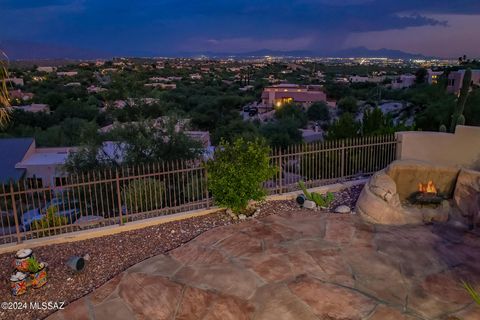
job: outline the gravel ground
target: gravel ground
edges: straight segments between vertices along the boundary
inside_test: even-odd
[[[9,253],[0,255],[0,294],[2,302],[19,302],[23,303],[38,302],[71,302],[89,293],[129,267],[155,255],[167,252],[189,241],[202,233],[215,227],[224,226],[240,222],[233,220],[222,211],[209,215],[145,228],[113,235],[70,243],[38,247],[34,249],[34,253],[40,260],[48,263],[48,284],[39,289],[30,290],[27,294],[17,297],[11,296],[9,280],[12,270],[13,253]],[[33,310],[24,308],[24,310],[0,310],[0,319],[41,319],[53,312],[49,310]],[[260,217],[284,211],[296,210],[299,206],[293,201],[273,201],[260,204]],[[353,208],[362,186],[358,186],[336,193],[331,208],[343,204]],[[69,270],[65,263],[70,256],[83,256],[87,253],[90,257],[90,261],[83,272],[76,274]]]

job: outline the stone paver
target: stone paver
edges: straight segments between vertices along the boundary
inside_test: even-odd
[[[320,320],[409,320],[480,319],[480,308],[474,304],[461,285],[461,279],[476,284],[480,283],[480,239],[474,234],[455,231],[443,226],[410,226],[396,227],[365,225],[358,216],[317,213],[298,209],[298,213],[285,212],[236,225],[210,230],[189,243],[167,254],[153,257],[130,268],[87,296],[71,304],[64,310],[53,314],[49,319],[117,319],[234,320]]]

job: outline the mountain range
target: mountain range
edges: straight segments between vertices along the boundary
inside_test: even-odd
[[[382,57],[396,59],[419,59],[434,58],[420,54],[410,53],[398,50],[384,49],[373,50],[363,47],[356,47],[336,51],[324,52],[318,52],[306,50],[283,51],[264,49],[248,52],[211,52],[207,51],[187,52],[181,52],[164,55],[162,53],[150,52],[138,52],[135,54],[129,54],[125,56],[150,57],[160,56],[175,57],[185,57],[190,58],[204,56],[212,58],[226,58],[230,57],[239,58],[250,58],[270,56],[281,57],[327,57],[350,58],[362,57],[369,58]],[[0,41],[0,49],[6,53],[10,60],[69,59],[87,60],[101,58],[110,58],[120,54],[113,54],[96,50],[83,49],[69,46],[53,45],[32,42],[12,41]]]
[[[184,57],[196,57],[203,56],[215,58],[220,58],[235,57],[239,58],[260,57],[270,56],[281,57],[313,57],[324,58],[328,57],[345,58],[381,58],[404,59],[431,59],[436,57],[427,56],[416,53],[410,53],[402,51],[382,48],[383,49],[374,50],[363,47],[355,47],[336,51],[324,52],[318,52],[306,50],[284,51],[264,49],[255,51],[238,53],[212,52],[181,52],[177,54],[177,56]]]

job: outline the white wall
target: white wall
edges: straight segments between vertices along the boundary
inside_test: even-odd
[[[465,167],[473,169],[480,170],[480,127],[461,126],[457,126],[455,134],[435,132],[401,132],[397,133],[397,138],[400,142],[397,151],[397,159],[402,160],[420,160],[445,165],[451,165],[459,167]]]

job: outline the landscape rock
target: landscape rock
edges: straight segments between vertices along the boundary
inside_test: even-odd
[[[312,209],[316,208],[316,203],[314,201],[306,200],[305,201],[303,205],[303,207],[308,209]]]
[[[242,220],[242,221],[247,219],[247,216],[245,214],[241,214],[237,217],[241,220]]]
[[[456,205],[460,210],[461,214],[466,217],[474,218],[478,216],[480,212],[480,172],[464,169],[462,169],[458,177],[454,193],[454,200]]]
[[[336,213],[342,214],[346,214],[351,212],[351,210],[348,206],[344,205],[340,205],[342,206],[338,206],[334,211]]]

